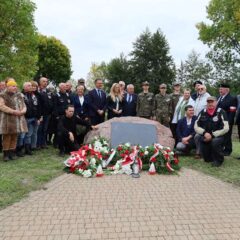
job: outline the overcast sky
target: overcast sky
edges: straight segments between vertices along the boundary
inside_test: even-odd
[[[81,0],[34,0],[37,6],[35,14],[35,19],[36,25],[40,33],[49,36],[54,36],[59,39],[69,48],[72,59],[73,78],[78,79],[81,77],[86,78],[92,62],[101,63],[101,61],[109,62],[113,58],[118,57],[122,51],[126,56],[132,49],[132,44],[136,39],[147,27],[154,33],[159,27],[166,36],[170,46],[170,52],[178,66],[181,60],[185,60],[193,48],[204,56],[207,49],[198,39],[198,32],[195,26],[198,22],[206,20],[206,10],[209,0],[89,0],[85,1]]]

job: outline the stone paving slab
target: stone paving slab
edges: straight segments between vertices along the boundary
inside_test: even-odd
[[[208,240],[229,239],[240,239],[240,188],[231,185],[193,170],[183,169],[178,176],[157,175],[151,176],[144,172],[138,180],[125,175],[107,176],[101,178],[87,179],[71,174],[64,174],[46,185],[46,190],[32,192],[29,197],[5,209],[0,212],[0,240],[45,240],[110,239],[140,239],[181,240],[204,239]]]

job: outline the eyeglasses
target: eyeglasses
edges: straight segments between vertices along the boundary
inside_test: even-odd
[[[204,88],[200,88],[197,90],[204,90]]]
[[[160,89],[166,89],[166,87],[160,87]]]

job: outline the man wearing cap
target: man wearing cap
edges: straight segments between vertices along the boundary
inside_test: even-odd
[[[201,152],[205,162],[212,162],[212,166],[217,167],[221,166],[224,160],[223,147],[224,140],[224,136],[229,130],[229,126],[227,117],[225,111],[222,109],[217,107],[217,99],[211,96],[207,98],[207,107],[199,113],[197,120],[196,120],[194,128],[196,133],[200,136],[199,141]]]
[[[200,81],[198,80],[193,83],[193,88],[194,86],[195,91],[191,96],[192,99],[195,100],[197,99],[199,94],[198,89],[199,86],[204,84]]]
[[[149,119],[151,119],[153,115],[154,98],[154,94],[150,92],[149,91],[149,83],[146,81],[142,83],[143,93],[142,91],[139,95],[138,93],[137,106],[137,116]]]
[[[86,88],[85,83],[85,79],[81,78],[78,80],[78,86],[82,85],[83,87],[84,85],[84,95],[87,95],[89,92],[90,91]]]
[[[226,112],[229,124],[229,130],[227,134],[225,135],[224,144],[224,154],[225,156],[229,156],[232,152],[232,138],[231,140],[232,132],[232,128],[234,124],[234,120],[237,108],[237,98],[230,95],[230,88],[229,84],[225,83],[223,83],[219,85],[219,94],[220,94],[218,98],[217,105],[218,107],[223,109]]]
[[[170,127],[170,120],[172,116],[172,103],[170,95],[166,94],[167,89],[167,85],[165,84],[160,84],[159,89],[160,93],[155,95],[154,102],[154,118],[159,122],[165,126],[168,127]]]
[[[15,152],[17,141],[17,136],[19,133],[23,133],[28,131],[26,121],[24,115],[26,112],[26,105],[25,105],[22,93],[17,91],[17,84],[13,78],[9,78],[6,87],[7,85],[6,91],[0,94],[0,134],[2,134],[3,156],[3,160],[6,161],[10,160],[15,159]]]

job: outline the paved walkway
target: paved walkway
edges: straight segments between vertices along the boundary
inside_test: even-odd
[[[140,179],[133,179],[127,175],[107,176],[102,178],[86,179],[70,174],[65,174],[46,185],[47,189],[31,193],[29,198],[0,211],[0,239],[35,240],[54,239],[58,240],[65,239],[71,240],[78,239],[158,239],[166,240],[171,239],[186,239],[240,239],[240,189],[195,171],[184,169],[179,176],[172,176],[160,175],[150,176],[144,172]]]

